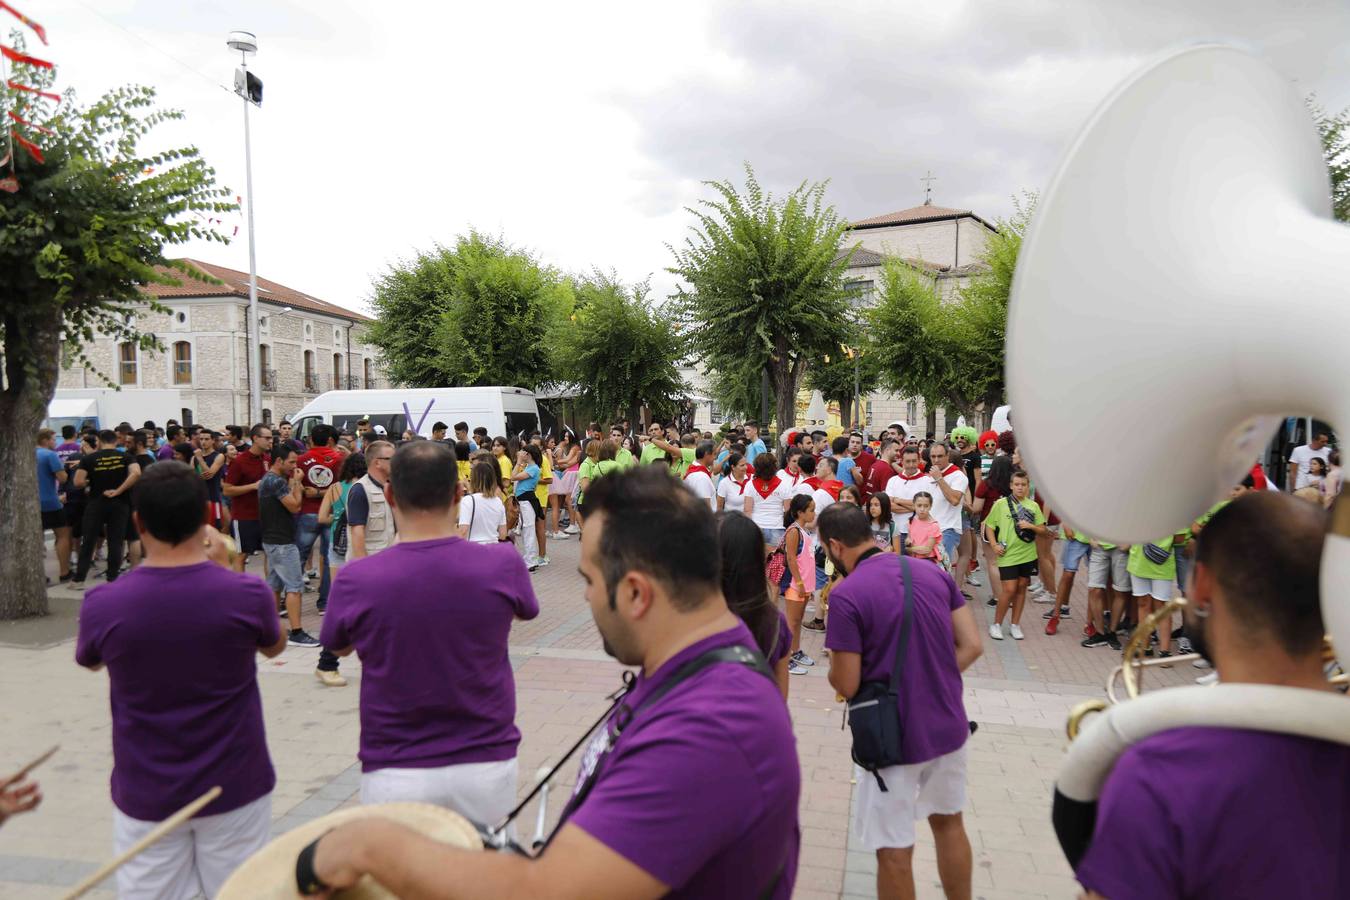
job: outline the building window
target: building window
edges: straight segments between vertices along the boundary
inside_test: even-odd
[[[875,295],[875,286],[873,280],[859,280],[847,283],[846,288],[849,294],[849,302],[856,306],[871,306]]]
[[[124,342],[119,345],[119,384],[124,385],[135,385],[137,381],[137,348],[135,342]]]
[[[723,412],[719,403],[715,401],[710,403],[710,410],[709,414],[711,423],[720,424],[722,421]]]
[[[314,353],[310,350],[305,350],[303,355],[304,365],[304,387],[307,392],[317,392],[317,380],[314,369]]]
[[[191,343],[184,341],[175,342],[173,347],[174,361],[174,370],[173,377],[175,385],[190,385],[192,381],[192,352]]]
[[[906,422],[911,426],[915,425],[917,417],[917,401],[910,399],[907,404],[907,411]]]
[[[346,387],[342,382],[342,355],[339,353],[334,353],[332,359],[332,363],[333,385],[334,389],[341,389]]]
[[[370,361],[368,358],[363,360],[364,386],[367,389],[374,389],[374,380],[372,376],[372,371]]]
[[[262,418],[262,424],[271,425],[272,423],[272,410],[269,408],[264,408],[261,410]]]

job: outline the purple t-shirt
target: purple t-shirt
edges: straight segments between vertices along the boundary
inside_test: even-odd
[[[508,638],[514,618],[536,618],[540,609],[524,561],[510,544],[482,545],[451,537],[398,544],[347,564],[334,580],[321,633],[321,643],[332,652],[354,646],[362,662],[359,757],[365,772],[386,768],[429,768],[466,763],[514,759],[521,736],[514,723],[516,700],[513,674],[508,655]]]
[[[800,769],[790,719],[776,682],[740,664],[710,665],[637,714],[600,764],[600,773],[591,790],[568,820],[672,889],[669,898],[754,898],[776,881],[771,898],[789,898],[795,880],[799,847],[798,808]],[[708,650],[738,644],[755,649],[754,638],[742,622],[735,627],[702,640],[677,653],[649,678],[640,674],[626,705],[631,709],[685,663]],[[577,785],[595,768],[608,733],[608,724],[586,748]]]
[[[1312,739],[1258,731],[1188,726],[1163,732],[1139,742],[1121,756],[1104,785],[1098,808],[1093,841],[1076,874],[1083,886],[1113,900],[1171,897],[1200,898],[1269,897],[1308,898],[1350,898],[1350,867],[1345,856],[1350,845],[1350,747]]]
[[[208,561],[190,566],[160,568],[144,565],[86,593],[80,612],[75,661],[85,667],[106,664],[109,676],[114,765],[111,777],[112,802],[127,816],[144,821],[161,820],[217,784],[223,793],[197,815],[215,815],[236,809],[270,793],[276,781],[266,743],[255,656],[260,648],[275,645],[280,637],[275,601],[266,584],[255,575],[239,574]]]
[[[951,613],[966,603],[951,577],[932,562],[910,559],[914,618],[899,686],[899,703],[903,732],[901,752],[905,764],[917,764],[962,748],[970,733],[962,698],[963,682],[956,660]],[[831,592],[825,645],[832,651],[859,653],[862,659],[861,681],[888,681],[894,665],[902,620],[903,590],[900,556],[879,552],[861,561]]]
[[[174,456],[174,445],[167,443],[156,451],[156,459],[160,461],[171,460]]]

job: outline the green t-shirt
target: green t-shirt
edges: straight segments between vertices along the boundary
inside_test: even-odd
[[[578,483],[589,478],[592,482],[597,478],[621,468],[619,463],[615,460],[593,461],[587,458],[582,463],[578,471]],[[578,503],[584,499],[584,491],[578,493]]]
[[[681,458],[671,466],[672,472],[679,478],[683,480],[690,466],[694,464],[696,457],[695,448],[681,448]]]
[[[1072,540],[1078,542],[1086,544],[1091,544],[1092,540],[1090,537],[1066,524],[1066,530],[1072,530],[1073,534]]]
[[[1217,503],[1213,506],[1205,513],[1196,519],[1196,523],[1202,527],[1206,526],[1216,513],[1231,503],[1231,500],[1226,499]]]
[[[1018,504],[1016,500],[1011,498],[1002,498],[994,504],[985,521],[986,525],[993,529],[999,540],[1006,544],[1006,552],[997,558],[997,564],[1001,567],[1010,567],[1037,560],[1037,547],[1034,541],[1029,542],[1021,540],[1015,532],[1012,512],[1009,508],[1008,499],[1033,514],[1035,524],[1044,525],[1046,521],[1044,514],[1037,503],[1029,499]]]
[[[626,448],[620,448],[617,452],[615,461],[619,468],[626,469],[634,467],[636,463],[631,452]]]
[[[653,443],[649,443],[643,447],[640,459],[640,465],[648,465],[658,461],[664,461],[666,458],[666,452],[657,447]]]
[[[1132,545],[1129,554],[1127,569],[1131,575],[1152,580],[1174,580],[1176,576],[1176,567],[1175,556],[1171,553],[1175,535],[1170,535],[1163,539],[1151,542],[1168,552],[1168,559],[1163,564],[1155,564],[1145,555],[1143,543]]]

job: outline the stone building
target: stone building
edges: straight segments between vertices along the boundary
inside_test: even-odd
[[[100,371],[125,390],[173,388],[181,393],[183,423],[199,422],[212,427],[247,423],[249,406],[248,273],[193,259],[183,261],[218,280],[219,284],[170,271],[180,285],[147,284],[142,290],[168,309],[168,313],[153,311],[148,304],[134,313],[138,330],[154,334],[166,350],[160,354],[106,337],[97,338],[85,351],[98,372],[74,366],[62,368],[57,389],[103,387]],[[363,341],[371,318],[261,277],[257,278],[263,421],[276,422],[292,416],[319,393],[335,389],[388,388],[390,382],[378,366],[375,350]]]

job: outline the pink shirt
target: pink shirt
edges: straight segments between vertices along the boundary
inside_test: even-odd
[[[916,546],[932,542],[933,548],[922,558],[937,559],[937,547],[941,540],[942,531],[941,524],[936,520],[931,518],[926,521],[916,517],[910,521],[908,533],[910,541]]]

